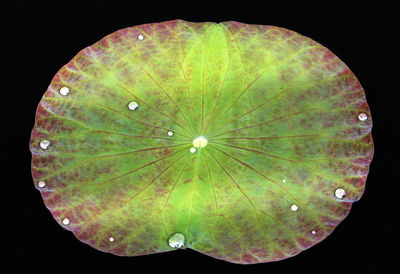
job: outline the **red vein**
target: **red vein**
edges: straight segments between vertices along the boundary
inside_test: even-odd
[[[215,144],[222,145],[234,148],[252,152],[263,154],[267,156],[284,160],[295,163],[298,162],[303,163],[301,162],[306,162],[321,161],[331,159],[329,158],[325,158],[307,159],[298,159],[294,160],[282,157],[264,152],[265,151],[256,150],[254,149],[237,146],[216,142],[209,141],[210,144]],[[334,158],[337,159],[339,158]]]
[[[259,211],[270,218],[277,224],[282,224],[282,222],[278,222],[274,217],[263,210],[262,209],[258,209]],[[290,230],[286,229],[288,231],[292,233],[293,235],[294,233],[294,232]],[[286,224],[284,224],[283,226],[284,228]]]
[[[196,116],[194,110],[193,102],[192,100],[190,91],[188,82],[182,65],[181,62],[178,62],[183,74],[186,86],[191,108],[193,116],[193,120],[197,128],[197,121]]]
[[[290,193],[288,189],[284,186],[273,180],[265,175],[261,172],[256,169],[250,165],[225,152],[221,150],[214,146],[211,145],[209,146],[217,150],[230,158],[231,158],[248,168],[252,170],[275,185],[279,187],[285,191],[297,204],[311,212],[312,215],[318,220],[319,220],[317,216],[319,215],[314,212],[315,211],[309,209],[305,206]]]
[[[190,205],[190,212],[188,224],[187,235],[187,241],[185,243],[185,247],[187,247],[190,242],[190,231],[192,218],[193,206],[193,199],[194,189],[193,191],[194,184],[192,184],[191,202]],[[195,180],[194,180],[195,182],[197,181]],[[197,182],[196,185],[197,187]]]
[[[221,216],[226,222],[232,230],[236,232],[236,228],[235,230],[233,226],[227,217],[223,214],[218,215]],[[236,240],[237,241],[239,241],[241,237],[235,234]]]
[[[189,163],[189,161],[187,161],[183,168],[176,179],[169,193],[164,205],[163,209],[161,210],[162,212],[162,218],[164,230],[165,232],[165,212],[169,201],[173,191],[178,182],[187,166]]]
[[[102,158],[114,157],[119,156],[126,155],[135,153],[140,152],[155,150],[168,148],[180,146],[184,145],[186,144],[177,144],[175,145],[171,145],[167,146],[157,147],[144,148],[142,149],[125,152],[112,154],[103,155],[97,156],[91,159]]]
[[[116,83],[120,88],[127,92],[131,95],[154,111],[155,111],[160,114],[168,118],[173,121],[179,126],[187,133],[193,137],[195,137],[190,133],[189,133],[185,127],[180,123],[177,121],[172,117],[157,109],[153,107],[147,103],[143,100],[139,98],[139,97],[128,90],[128,89],[117,83]]]
[[[311,110],[317,110],[314,108],[310,109],[309,109],[293,113],[285,115],[272,119],[262,122],[257,124],[244,127],[228,131],[209,137],[211,138],[227,134],[228,133],[229,133],[246,129],[257,127],[279,120],[285,119],[291,116],[297,115]]]
[[[247,139],[251,140],[256,139],[275,139],[292,138],[296,138],[313,137],[319,137],[322,135],[316,134],[311,134],[307,135],[301,135],[283,136],[272,136],[254,137],[226,137],[214,139],[212,140],[217,140],[234,139]]]
[[[138,135],[128,134],[124,133],[116,132],[101,130],[89,130],[89,131],[98,133],[107,134],[113,134],[117,135],[126,136],[134,138],[144,138],[157,139],[161,139],[175,141],[186,141],[186,142],[191,139],[184,140],[186,139],[178,139],[163,137],[152,136]]]
[[[185,155],[183,155],[174,161],[163,170],[155,177],[142,189],[136,193],[128,200],[124,206],[129,203],[134,199],[140,194],[142,193],[150,186],[163,174],[172,166],[178,161],[182,159]]]
[[[291,116],[297,115],[305,112],[317,110],[330,110],[343,109],[341,108],[325,108],[327,109],[321,108],[309,108],[311,109],[307,109],[293,113],[281,116],[268,121],[264,122],[254,125],[241,128],[224,132],[220,134],[212,136],[213,137],[214,137],[226,134],[232,132],[245,129],[254,127],[258,126],[271,122],[287,118]],[[233,121],[237,120],[238,119],[234,119],[229,122],[222,127],[221,127],[213,132],[213,133],[217,132]],[[330,96],[318,103],[320,103],[327,100],[331,98],[331,96]],[[335,96],[342,96],[343,93],[340,93]],[[345,109],[350,110],[352,109],[347,107],[348,108]],[[311,86],[312,87],[316,85]],[[240,118],[242,117],[237,117]]]
[[[171,157],[171,156],[180,152],[184,150],[186,148],[183,148],[181,149],[171,153],[166,156],[160,158],[151,162],[145,164],[137,168],[131,170],[122,174],[108,179],[102,183],[98,185],[102,185],[108,182],[115,180],[133,173],[144,168],[154,164],[167,158]]]
[[[213,193],[215,204],[217,215],[218,213],[218,205],[216,197],[215,189],[213,179],[212,177],[210,168],[207,160],[205,156],[205,154],[202,154],[205,160],[206,164],[210,179],[212,187]]]
[[[190,161],[187,161],[183,168],[179,174],[172,187],[166,200],[164,206],[164,210],[167,207],[170,197],[171,196],[174,189],[181,176],[186,168]]]
[[[265,155],[270,157],[279,159],[292,162],[300,162],[294,160],[285,158],[271,154],[261,151],[248,148],[237,146],[227,144],[216,142],[210,142],[210,144],[216,144],[231,147],[237,149],[248,151]]]
[[[247,86],[234,101],[219,117],[214,123],[214,126],[209,130],[212,130],[221,118],[222,117],[224,117],[225,113],[227,113],[236,103],[241,97],[256,81],[264,74],[266,70],[264,70],[261,74],[257,76],[254,80],[247,85]]]
[[[207,134],[207,129],[209,125],[209,124],[213,117],[217,106],[218,105],[222,90],[224,86],[230,65],[230,60],[228,57],[228,63],[227,67],[225,71],[224,78],[223,80],[217,96],[216,102],[213,109],[209,119],[208,120],[205,127],[205,134]]]
[[[202,117],[201,130],[201,134],[205,133],[203,132],[204,114],[204,109],[205,85],[205,68],[207,60],[207,52],[205,48],[204,50],[204,57],[203,74],[203,86],[202,103]],[[212,48],[215,48],[215,45],[217,33],[219,31],[214,31],[212,46]]]
[[[149,124],[140,120],[135,119],[119,111],[105,105],[99,104],[101,103],[95,103],[98,105],[102,106],[102,107],[114,112],[130,119],[131,120],[132,120],[150,127],[167,130],[168,131],[173,129],[170,129],[154,125]],[[189,139],[191,139],[191,138],[174,130],[174,133],[178,135],[180,135]]]
[[[243,196],[247,199],[254,209],[256,210],[256,208],[252,201],[250,199],[233,177],[231,175],[223,166],[214,155],[210,152],[210,154],[222,169],[234,183]]]
[[[225,124],[221,127],[213,131],[213,133],[210,133],[210,135],[214,133],[214,132],[218,132],[220,130],[224,128],[231,123],[241,118],[242,118],[251,113],[262,107],[268,103],[269,103],[276,98],[283,94],[287,92],[288,89],[285,90],[277,94],[271,98],[268,98],[266,101],[250,110],[243,114],[231,120]],[[219,136],[218,134],[217,136]]]
[[[205,73],[206,57],[206,53],[205,53],[204,54],[203,70],[202,77],[202,98],[201,115],[201,131],[200,129],[201,135],[203,131],[204,115],[204,108],[205,90]],[[204,49],[204,53],[205,51]]]
[[[215,188],[213,180],[212,175],[208,162],[207,157],[206,159],[205,154],[202,154],[205,160],[206,164],[210,179],[212,187],[214,200],[215,202],[216,212],[218,215],[218,216],[222,217],[229,226],[233,231],[236,231],[226,216],[223,215],[225,214],[219,213],[218,204],[216,196]],[[238,238],[237,240],[239,240]]]
[[[230,158],[231,158],[248,168],[252,170],[272,183],[281,188],[285,190],[300,206],[301,203],[287,190],[288,189],[277,182],[276,182],[259,171],[250,165],[244,162],[229,154],[216,147],[211,145],[212,147]]]
[[[234,183],[241,193],[249,202],[253,208],[254,210],[257,223],[260,229],[264,235],[265,237],[265,233],[264,230],[263,230],[257,214],[258,210],[251,200],[232,176],[223,166],[210,151],[210,154],[218,164],[228,176]],[[273,217],[272,220],[274,221]],[[265,215],[268,216],[270,215]]]
[[[186,115],[183,112],[179,106],[175,101],[164,89],[147,71],[145,71],[146,75],[158,86],[169,99],[176,107],[179,112],[181,112],[186,122],[192,130],[193,134],[195,132],[191,125],[187,119]]]

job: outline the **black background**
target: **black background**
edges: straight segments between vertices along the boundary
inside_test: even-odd
[[[9,235],[2,235],[12,243],[5,250],[15,267],[28,265],[32,270],[57,270],[78,271],[84,268],[94,270],[100,268],[118,271],[122,267],[133,273],[139,271],[154,272],[171,270],[175,272],[200,270],[205,273],[222,272],[264,273],[327,273],[331,272],[348,273],[395,273],[393,256],[400,253],[393,248],[396,232],[395,221],[399,215],[394,194],[391,189],[400,181],[395,176],[395,166],[400,162],[396,159],[393,145],[400,138],[390,102],[396,92],[395,87],[391,87],[384,55],[387,36],[382,31],[388,26],[386,21],[390,7],[381,8],[374,5],[356,5],[328,2],[315,6],[282,4],[278,6],[265,2],[215,2],[187,1],[183,3],[165,2],[138,2],[134,1],[86,2],[57,1],[46,3],[34,1],[27,2],[19,1],[2,10],[3,15],[12,14],[4,27],[3,35],[10,47],[2,59],[2,65],[7,67],[12,85],[6,92],[14,98],[3,101],[3,110],[11,107],[21,115],[6,115],[6,121],[10,123],[7,133],[9,146],[14,147],[16,142],[21,149],[16,153],[9,153],[5,160],[15,168],[12,185],[18,186],[11,191],[3,189],[3,195],[11,198],[13,202],[7,206],[7,212],[12,214],[8,227],[12,230]],[[80,242],[69,232],[63,229],[54,221],[33,184],[30,172],[30,154],[28,145],[37,105],[55,73],[81,50],[118,29],[145,23],[160,22],[173,19],[182,19],[195,22],[210,21],[218,22],[232,20],[246,23],[272,25],[288,28],[313,39],[331,50],[349,66],[364,87],[374,122],[373,134],[375,145],[375,154],[363,199],[354,204],[350,214],[327,239],[294,257],[278,262],[245,266],[224,262],[190,250],[186,250],[134,257],[119,257],[98,251]]]

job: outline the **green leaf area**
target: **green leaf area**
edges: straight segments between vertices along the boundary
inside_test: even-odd
[[[314,41],[295,32],[272,26],[250,25],[235,22],[211,23],[193,23],[177,20],[160,23],[148,24],[119,30],[80,52],[56,74],[38,106],[31,142],[33,179],[46,205],[60,225],[73,232],[78,239],[100,250],[118,255],[131,256],[189,248],[216,258],[243,264],[277,261],[294,255],[325,239],[347,215],[353,202],[358,200],[363,192],[373,151],[371,133],[372,121],[363,88],[348,67],[330,51]]]

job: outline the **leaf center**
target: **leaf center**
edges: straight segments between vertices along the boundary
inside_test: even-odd
[[[193,146],[196,148],[203,148],[207,145],[208,141],[205,137],[201,136],[198,137],[193,140]]]

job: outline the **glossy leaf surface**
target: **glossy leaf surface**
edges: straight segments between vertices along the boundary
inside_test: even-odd
[[[181,244],[184,235],[184,246],[214,257],[236,263],[257,263],[283,259],[294,255],[326,238],[347,215],[353,202],[361,198],[373,153],[371,133],[372,120],[362,87],[348,67],[329,50],[308,38],[289,30],[271,26],[249,25],[235,22],[213,23],[193,23],[177,20],[122,29],[83,50],[56,74],[38,107],[31,142],[33,179],[47,206],[59,224],[73,232],[77,238],[97,249],[119,255],[133,256],[173,250]],[[203,141],[193,143],[201,135]]]

